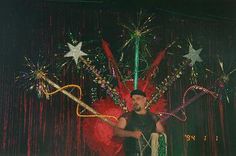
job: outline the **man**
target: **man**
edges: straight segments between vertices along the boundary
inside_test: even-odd
[[[119,127],[114,129],[114,133],[115,135],[120,137],[124,137],[124,143],[123,145],[126,156],[150,156],[151,154],[151,148],[148,146],[150,145],[148,141],[150,138],[152,133],[163,133],[164,129],[162,125],[158,120],[155,114],[152,113],[146,110],[145,107],[147,102],[146,95],[143,91],[136,89],[138,90],[134,90],[130,93],[132,100],[133,108],[132,112],[125,113],[120,117],[118,122],[116,126]]]

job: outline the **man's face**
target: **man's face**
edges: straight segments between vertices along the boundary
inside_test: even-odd
[[[141,95],[134,95],[132,96],[133,110],[135,111],[139,111],[145,108],[146,102],[146,97],[145,97]]]

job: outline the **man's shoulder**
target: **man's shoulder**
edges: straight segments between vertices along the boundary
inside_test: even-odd
[[[150,111],[146,111],[152,116],[156,116],[156,114]]]
[[[149,111],[148,112],[152,119],[156,122],[160,119],[159,118],[156,114]]]
[[[129,119],[132,114],[132,110],[131,112],[127,112],[122,114],[119,118],[123,118],[127,120]]]

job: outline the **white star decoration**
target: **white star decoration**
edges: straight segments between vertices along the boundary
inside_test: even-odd
[[[78,58],[82,56],[86,56],[87,54],[82,51],[81,52],[82,42],[80,42],[75,46],[74,46],[69,43],[67,43],[69,47],[70,51],[63,56],[66,57],[74,57],[72,58],[76,61],[75,62],[77,66],[78,60]]]
[[[189,53],[183,56],[184,57],[191,60],[190,66],[191,65],[192,66],[197,62],[202,62],[202,60],[199,55],[200,55],[200,53],[202,50],[202,48],[198,49],[197,50],[193,49],[192,45],[190,42],[189,49]]]

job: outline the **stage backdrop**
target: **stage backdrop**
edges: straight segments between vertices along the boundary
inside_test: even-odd
[[[26,1],[22,3],[16,3],[1,9],[0,44],[0,125],[0,155],[76,155],[81,156],[98,155],[85,144],[82,128],[83,119],[76,116],[76,106],[74,102],[59,93],[48,100],[38,98],[34,92],[26,92],[16,84],[15,79],[18,73],[24,69],[24,56],[30,57],[34,61],[38,59],[40,55],[44,55],[52,63],[58,61],[55,55],[63,56],[68,50],[65,46],[67,42],[72,42],[73,40],[91,42],[97,47],[102,38],[108,41],[113,52],[115,59],[119,61],[122,52],[118,50],[122,46],[124,39],[122,35],[126,35],[120,24],[127,24],[136,19],[136,14],[140,10],[111,7],[81,6],[74,3],[58,3],[54,2],[32,3]],[[164,95],[168,102],[167,110],[171,111],[181,104],[184,92],[190,84],[198,84],[209,88],[222,95],[221,100],[214,99],[212,96],[204,95],[185,109],[187,120],[182,122],[173,117],[166,121],[168,141],[168,155],[173,156],[183,155],[187,156],[200,155],[204,156],[215,155],[235,155],[236,137],[235,133],[236,129],[235,115],[236,105],[235,83],[236,73],[232,74],[229,81],[221,86],[216,80],[223,75],[218,58],[222,60],[224,67],[224,72],[228,73],[236,67],[236,58],[235,54],[236,44],[236,24],[235,19],[220,17],[214,17],[201,14],[190,15],[186,13],[176,12],[163,9],[150,9],[145,14],[155,14],[155,19],[156,35],[153,39],[152,49],[149,56],[156,56],[157,52],[164,48],[173,41],[177,42],[175,46],[169,50],[166,57],[159,66],[159,71],[153,84],[158,84],[181,60],[181,56],[188,52],[179,50],[190,41],[196,49],[203,48],[201,55],[203,62],[192,71],[190,66],[185,72],[172,86],[168,88],[168,92]],[[82,69],[78,72],[72,65],[66,69],[61,68],[58,84],[62,86],[71,83],[79,84],[82,88],[83,92],[82,100],[92,106],[93,100],[106,97],[106,93],[95,84],[92,77]],[[123,52],[124,56],[123,65],[133,58],[133,51],[130,49]],[[190,98],[198,92],[192,92],[186,98]],[[79,94],[75,90],[73,94]]]

